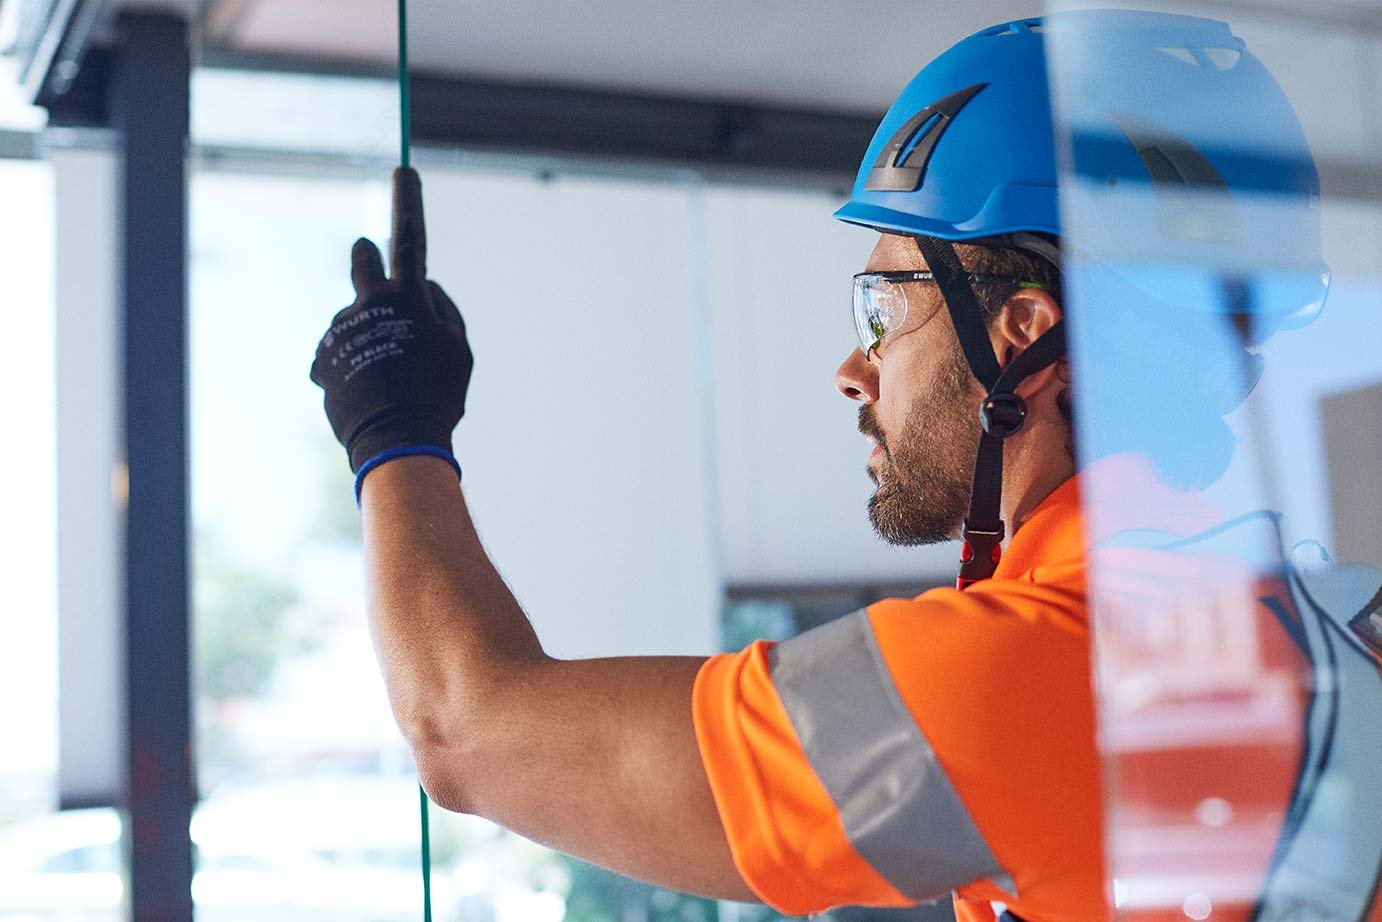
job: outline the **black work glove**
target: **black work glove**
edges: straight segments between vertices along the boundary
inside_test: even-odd
[[[462,417],[473,361],[463,321],[456,306],[437,284],[426,279],[426,242],[420,180],[415,170],[400,167],[393,175],[392,277],[386,277],[378,248],[367,239],[359,239],[352,248],[352,276],[356,301],[337,315],[317,348],[310,379],[325,390],[325,410],[336,437],[346,449],[353,473],[384,455],[428,453],[451,458],[451,432]]]

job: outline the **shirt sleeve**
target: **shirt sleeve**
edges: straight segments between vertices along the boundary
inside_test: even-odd
[[[763,900],[783,912],[798,914],[844,905],[905,906],[958,889],[965,895],[1058,912],[1057,917],[1101,917],[1101,835],[1088,644],[1081,594],[1015,581],[995,580],[962,592],[942,588],[910,600],[887,600],[775,646],[763,643],[709,660],[697,678],[693,709],[701,754],[739,871]],[[1052,857],[1052,844],[1069,842],[1069,853]],[[1074,890],[1091,899],[1071,902]]]
[[[842,905],[906,906],[913,904],[858,855],[848,839],[836,807],[808,760],[775,689],[768,661],[775,645],[759,641],[739,653],[714,656],[700,669],[693,697],[693,712],[701,754],[736,864],[745,881],[764,902],[786,915],[803,915]]]

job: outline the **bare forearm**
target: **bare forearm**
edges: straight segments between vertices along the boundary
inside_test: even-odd
[[[505,671],[544,658],[540,644],[523,612],[489,560],[477,536],[452,469],[439,459],[423,456],[397,459],[376,469],[365,480],[362,505],[371,627],[391,702],[401,726],[415,746],[437,737],[454,738],[459,731],[451,725],[475,710],[502,679]]]

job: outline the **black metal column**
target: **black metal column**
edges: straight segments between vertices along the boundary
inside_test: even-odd
[[[193,862],[189,826],[195,795],[191,758],[189,605],[186,275],[186,244],[189,53],[187,21],[160,13],[134,13],[121,16],[110,112],[123,144],[123,302],[124,432],[129,485],[125,551],[127,736],[125,801],[130,827],[128,839],[131,914],[139,922],[184,922],[192,917],[191,885]]]

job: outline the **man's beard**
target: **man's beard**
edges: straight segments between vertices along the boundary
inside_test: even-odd
[[[900,432],[886,441],[869,405],[862,406],[859,415],[859,430],[879,443],[884,455],[868,472],[878,487],[867,506],[872,527],[883,540],[893,545],[922,545],[938,543],[958,537],[971,495],[973,468],[980,432],[972,378],[957,341],[930,380],[920,382]]]

